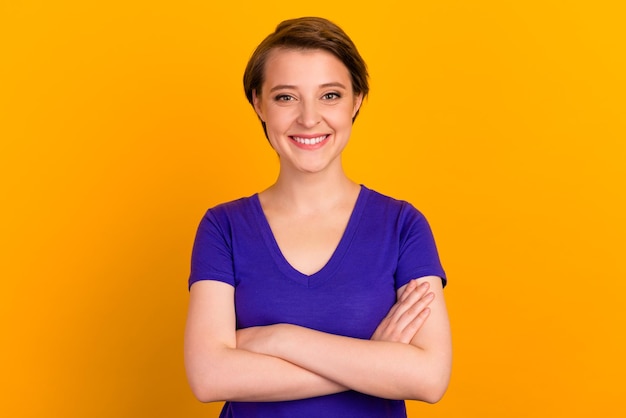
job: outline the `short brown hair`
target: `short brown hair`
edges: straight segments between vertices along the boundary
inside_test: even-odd
[[[274,32],[267,36],[258,46],[252,55],[245,70],[243,79],[244,89],[247,99],[253,105],[253,93],[260,95],[261,87],[264,81],[265,72],[265,63],[270,52],[274,49],[278,48],[311,50],[316,49],[327,51],[337,57],[347,68],[351,76],[353,93],[357,95],[362,94],[364,99],[369,91],[367,66],[351,39],[340,27],[326,19],[317,17],[304,17],[280,22]],[[358,115],[358,110],[353,119]]]

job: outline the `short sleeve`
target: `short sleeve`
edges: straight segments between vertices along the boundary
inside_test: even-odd
[[[197,281],[206,280],[214,280],[224,282],[234,286],[235,284],[232,249],[232,238],[227,216],[220,216],[219,210],[211,209],[206,214],[200,222],[196,235],[192,252],[191,263],[191,270],[188,284],[189,288]]]
[[[404,202],[401,217],[399,258],[395,276],[397,289],[401,287],[413,279],[426,276],[437,276],[441,278],[444,288],[447,283],[447,279],[439,257],[432,231],[429,224],[424,215],[408,203]]]

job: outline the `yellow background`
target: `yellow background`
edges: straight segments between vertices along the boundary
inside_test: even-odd
[[[352,178],[384,193],[411,201],[429,217],[451,283],[446,290],[454,336],[454,374],[446,397],[436,406],[409,402],[410,417],[625,417],[626,237],[625,9],[622,1],[455,1],[451,0],[362,2],[274,2],[5,0],[0,2],[0,126],[1,270],[0,417],[215,417],[220,406],[198,404],[189,391],[183,371],[182,344],[190,251],[197,224],[207,207],[263,189],[275,178],[277,163],[240,86],[243,68],[254,47],[281,19],[319,14],[337,22],[352,36],[370,66],[372,93],[357,122],[344,162]]]

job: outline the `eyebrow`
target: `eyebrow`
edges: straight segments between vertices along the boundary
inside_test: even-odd
[[[343,89],[347,89],[345,85],[339,82],[328,82],[330,83],[325,83],[321,85],[320,84],[320,88],[336,87]],[[296,85],[281,84],[283,85],[279,85],[272,87],[269,91],[270,93],[278,90],[289,89],[296,89]]]

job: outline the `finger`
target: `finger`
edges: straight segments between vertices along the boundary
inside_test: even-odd
[[[401,334],[400,342],[404,343],[409,344],[425,323],[431,312],[430,308],[426,307],[405,327]]]
[[[406,295],[406,298],[402,298],[398,302],[393,308],[393,313],[391,312],[389,313],[393,316],[399,316],[403,315],[406,311],[416,304],[425,295],[428,290],[430,285],[427,281],[414,288],[410,289],[409,290],[408,285],[402,296]]]
[[[411,280],[407,285],[397,301],[401,302],[407,299],[412,292],[418,287],[418,284],[416,280]]]
[[[389,311],[386,316],[386,317],[390,318],[394,316],[397,312],[400,305],[406,301],[407,299],[418,287],[417,280],[411,280],[406,286],[399,298]]]
[[[372,339],[390,340],[397,341],[402,337],[402,332],[430,302],[428,298],[420,302],[429,288],[428,282],[419,284],[417,280],[412,280],[407,285],[403,291],[398,301],[392,307],[385,317],[381,322],[374,333]]]
[[[405,311],[402,315],[408,317],[413,318],[419,314],[422,311],[433,301],[435,296],[433,292],[430,292],[419,298],[417,301],[416,301],[409,307]]]
[[[431,292],[422,297],[404,311],[396,320],[396,327],[403,332],[405,327],[406,327],[425,310],[428,306],[434,299],[435,295]]]

